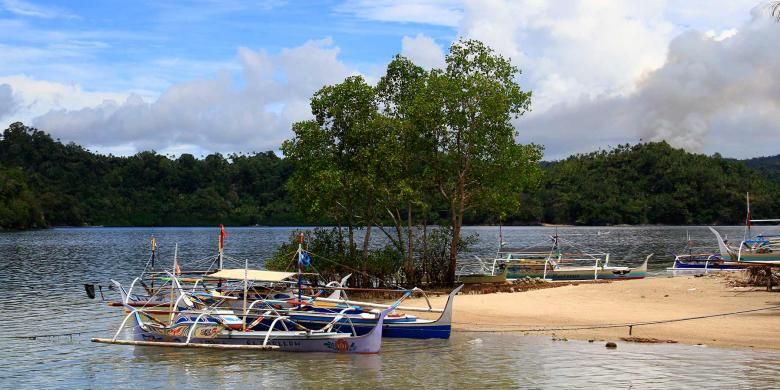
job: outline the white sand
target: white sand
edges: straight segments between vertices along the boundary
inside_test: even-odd
[[[468,331],[568,328],[671,320],[780,306],[780,294],[767,292],[763,289],[729,287],[723,277],[660,277],[600,284],[584,284],[523,292],[457,296],[454,305],[453,330]],[[780,307],[763,311],[669,323],[635,326],[632,333],[634,337],[655,338],[693,344],[780,349]],[[613,328],[570,330],[551,330],[527,333],[579,339],[614,340],[628,336],[628,327]],[[431,298],[434,305],[443,306],[446,296]],[[415,298],[415,305],[423,304]]]

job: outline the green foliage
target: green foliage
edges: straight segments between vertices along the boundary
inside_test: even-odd
[[[110,225],[161,226],[214,225],[220,223],[238,225],[269,224],[293,224],[301,221],[292,206],[283,185],[291,173],[291,165],[271,152],[248,155],[234,154],[226,158],[219,154],[213,154],[199,160],[187,153],[174,160],[149,150],[129,157],[104,156],[92,153],[75,144],[64,145],[43,132],[14,122],[4,133],[0,143],[0,227],[13,228],[43,227],[53,225]]]
[[[312,97],[311,106],[315,119],[294,124],[295,137],[282,145],[283,154],[294,164],[294,172],[287,184],[298,204],[307,206],[314,217],[330,217],[340,226],[346,226],[346,248],[353,261],[358,255],[354,238],[354,228],[366,227],[361,250],[362,258],[361,269],[366,270],[370,260],[369,241],[373,228],[377,227],[391,242],[391,247],[403,256],[405,279],[412,283],[416,278],[412,260],[415,253],[426,248],[415,249],[415,235],[425,231],[433,206],[440,206],[448,212],[446,221],[452,226],[447,279],[453,282],[455,264],[464,217],[469,210],[485,212],[514,212],[519,208],[521,191],[538,182],[541,148],[535,145],[518,145],[515,140],[516,132],[510,120],[523,114],[530,104],[530,93],[522,91],[515,80],[519,70],[480,41],[457,41],[450,49],[445,70],[437,69],[427,72],[402,56],[395,56],[375,88],[370,86],[359,76],[349,77],[339,84],[323,87]],[[383,226],[389,217],[393,229]]]
[[[296,255],[300,233],[306,235],[304,249],[312,253],[311,266],[303,271],[317,273],[316,282],[322,284],[339,279],[347,274],[353,274],[347,283],[351,286],[395,287],[399,285],[413,285],[420,281],[433,285],[444,285],[447,281],[447,265],[449,261],[449,250],[452,238],[452,228],[443,227],[429,230],[417,237],[418,242],[413,264],[414,281],[410,281],[401,270],[403,259],[400,252],[390,245],[375,249],[367,253],[367,266],[364,272],[362,261],[357,261],[349,254],[345,229],[331,228],[316,228],[311,231],[297,231],[291,234],[289,241],[278,247],[272,258],[265,263],[265,267],[271,270],[293,272],[298,268]],[[468,251],[477,241],[477,234],[464,236],[459,242],[459,251]],[[362,258],[362,250],[358,250],[358,258]]]
[[[541,191],[532,195],[537,201],[526,204],[542,204],[544,210],[543,221],[550,223],[589,225],[636,224],[736,224],[744,222],[746,192],[751,192],[751,207],[755,218],[771,218],[780,214],[780,202],[777,197],[780,187],[738,161],[690,153],[673,148],[664,142],[620,146],[612,150],[574,156],[546,167]],[[529,210],[530,215],[538,211]]]
[[[364,267],[362,250],[358,250],[358,256],[352,256],[348,249],[349,243],[344,234],[344,229],[332,228],[316,228],[310,232],[297,231],[291,234],[289,241],[281,245],[270,260],[265,263],[266,269],[292,272],[298,268],[296,252],[298,247],[299,235],[303,232],[306,236],[304,249],[312,253],[310,267],[303,272],[317,272],[319,278],[318,283],[325,284],[351,273],[352,277],[348,280],[350,286],[359,286],[392,287],[401,282],[398,273],[402,260],[400,253],[390,246],[366,252],[366,262]]]
[[[541,146],[518,144],[515,140],[517,133],[511,120],[521,116],[530,106],[531,93],[523,91],[516,81],[519,71],[509,60],[499,55],[481,42],[474,40],[459,40],[452,45],[446,59],[447,68],[443,70],[434,69],[430,75],[427,90],[421,93],[427,103],[419,105],[420,115],[434,120],[431,124],[433,147],[429,152],[432,171],[431,178],[436,182],[438,191],[448,207],[449,225],[453,228],[448,269],[450,281],[454,280],[461,226],[470,210],[500,214],[517,212],[521,202],[520,192],[535,186],[540,176],[538,164],[542,154]]]
[[[775,156],[767,157],[761,157],[745,160],[745,164],[749,167],[757,171],[763,175],[768,179],[780,184],[780,154]]]
[[[29,228],[44,227],[45,223],[41,209],[39,204],[33,193],[29,190],[29,185],[21,169],[17,168],[13,168],[7,169],[0,167],[0,228],[25,229]]]

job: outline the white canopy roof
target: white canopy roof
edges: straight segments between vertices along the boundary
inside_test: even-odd
[[[280,282],[298,274],[294,273],[262,270],[246,269],[241,268],[239,269],[224,269],[208,275],[205,277],[218,279],[241,280],[245,279],[252,281],[257,281]]]

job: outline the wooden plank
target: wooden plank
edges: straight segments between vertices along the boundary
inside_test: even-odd
[[[191,343],[187,344],[183,343],[169,342],[145,341],[125,340],[117,340],[102,338],[92,338],[91,342],[110,344],[144,346],[157,346],[164,347],[187,348],[211,348],[216,349],[265,350],[274,350],[280,348],[275,345],[242,345],[220,344],[213,344]]]

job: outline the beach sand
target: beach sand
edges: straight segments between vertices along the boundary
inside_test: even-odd
[[[511,331],[524,334],[576,339],[621,342],[620,337],[629,337],[629,328],[625,326],[610,328],[563,330],[558,328],[585,328],[609,325],[674,320],[766,308],[770,309],[746,313],[667,323],[633,326],[632,337],[651,338],[676,341],[680,343],[767,349],[780,349],[780,294],[760,288],[729,287],[727,276],[713,275],[704,277],[659,277],[599,284],[582,284],[522,292],[473,295],[458,295],[454,301],[453,331]],[[433,306],[443,307],[447,296],[431,298]],[[414,299],[415,305],[424,305],[419,299]]]

